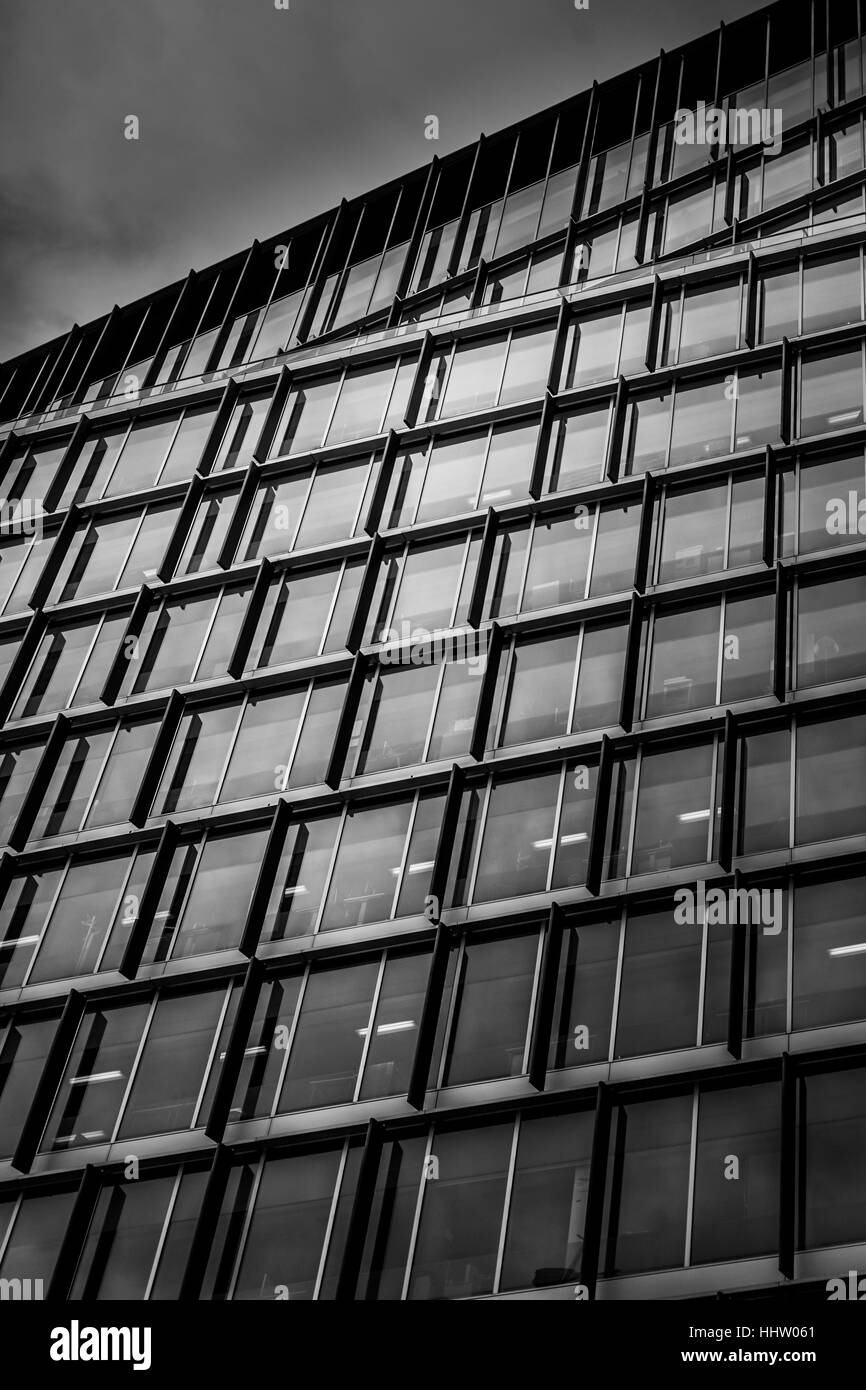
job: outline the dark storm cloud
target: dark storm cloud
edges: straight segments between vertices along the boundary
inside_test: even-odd
[[[577,12],[570,0],[290,0],[289,11],[277,11],[270,0],[6,0],[0,16],[0,360],[159,287],[334,204],[442,154],[587,87],[594,77],[602,79],[754,8],[750,0],[679,0],[590,0],[590,10]],[[424,140],[424,116],[440,117],[439,143]],[[124,140],[124,118],[132,113],[140,119],[140,140]]]

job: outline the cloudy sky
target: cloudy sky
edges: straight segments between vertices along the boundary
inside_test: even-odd
[[[616,73],[758,7],[753,0],[589,0],[589,10],[576,11],[573,0],[289,0],[289,10],[276,9],[274,0],[2,0],[0,7],[0,361],[159,287],[337,203],[448,152]],[[434,113],[441,123],[438,144],[424,139],[424,117]],[[123,138],[127,115],[140,118],[139,141]]]

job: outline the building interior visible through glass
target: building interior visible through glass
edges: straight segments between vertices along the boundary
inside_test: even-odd
[[[0,1277],[41,1278],[56,1298],[373,1300],[777,1297],[786,1289],[823,1299],[826,1279],[866,1261],[866,636],[866,304],[864,300],[866,7],[854,0],[775,4],[699,39],[0,366],[0,714]],[[782,149],[678,144],[674,113],[714,98],[719,106],[779,109]]]

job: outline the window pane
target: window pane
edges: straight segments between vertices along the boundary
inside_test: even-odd
[[[559,772],[527,778],[505,780],[493,785],[491,793],[474,897],[479,902],[545,890],[552,840]]]
[[[171,954],[175,960],[238,946],[267,841],[267,830],[260,832],[208,837],[201,850],[191,890],[184,907],[182,923]]]
[[[470,411],[484,409],[496,403],[506,348],[506,339],[498,338],[479,343],[472,341],[458,344],[455,354],[440,412],[442,417],[465,414]]]
[[[863,396],[861,351],[859,346],[840,354],[804,357],[802,364],[800,420],[800,433],[805,436],[852,428],[856,424],[863,423]]]
[[[866,924],[864,920],[864,883],[861,875],[830,882],[800,883],[794,889],[794,986],[793,1017],[795,1029],[819,1027],[863,1018],[866,1013],[864,987],[866,981]]]
[[[278,455],[305,453],[322,445],[324,433],[333,405],[339,382],[339,376],[335,375],[317,381],[300,383],[292,387],[281,424],[276,433],[271,454]]]
[[[382,1096],[405,1094],[408,1088],[425,994],[430,961],[429,952],[415,953],[404,955],[388,955],[378,1001],[359,1100],[372,1099]]]
[[[680,363],[696,360],[735,350],[738,344],[738,333],[740,313],[739,283],[689,290],[685,294],[679,352]]]
[[[618,912],[607,921],[590,923],[565,931],[560,957],[553,1030],[548,1065],[556,1069],[607,1060],[609,1053],[610,1033],[620,936],[620,916]]]
[[[823,584],[800,585],[798,599],[797,656],[797,687],[803,688],[835,681],[852,679],[866,674],[866,637],[863,632],[862,615],[866,608],[866,576],[856,575]]]
[[[11,1157],[18,1143],[23,1125],[31,1105],[57,1025],[57,1018],[30,1020],[13,1018],[4,1035],[0,1035],[0,1135],[0,1157]]]
[[[799,549],[801,553],[858,543],[861,512],[866,510],[863,454],[859,453],[839,459],[811,464],[803,463],[800,470]]]
[[[716,704],[716,695],[720,616],[718,603],[691,610],[657,611],[653,622],[646,716],[652,718]]]
[[[578,635],[574,633],[564,637],[538,640],[521,640],[516,644],[510,671],[510,679],[501,740],[502,746],[562,735],[569,733],[569,720]]]
[[[622,1153],[618,1192],[608,1196],[604,1248],[609,1252],[605,1270],[607,1276],[682,1265],[684,1255],[692,1102],[692,1095],[687,1095],[618,1107],[614,1119],[609,1164],[618,1150]]]
[[[402,802],[372,809],[350,811],[345,822],[332,881],[321,925],[323,931],[387,919],[390,915],[409,819],[410,803]]]
[[[695,1208],[692,1238],[692,1260],[698,1263],[771,1254],[778,1246],[780,1111],[780,1094],[777,1082],[725,1090],[703,1090],[700,1095],[695,1176]],[[731,1155],[737,1160],[737,1173],[731,1178]]]
[[[847,1244],[866,1238],[866,1204],[863,1193],[862,1173],[866,1143],[866,1088],[863,1068],[853,1068],[829,1074],[808,1076],[804,1079],[805,1097],[805,1168],[799,1246],[803,1248]]]
[[[288,1298],[294,1301],[312,1299],[328,1225],[339,1168],[340,1150],[270,1159],[266,1162],[233,1296],[237,1300],[274,1301],[278,1285],[288,1290]]]
[[[184,715],[155,799],[152,814],[168,814],[212,804],[238,714],[237,706],[227,705],[211,710],[191,711]]]
[[[92,973],[96,969],[101,951],[118,913],[119,901],[129,866],[129,854],[124,852],[107,860],[73,863],[64,879],[60,895],[49,922],[30,981],[34,983]]]
[[[423,1202],[408,1296],[411,1300],[459,1299],[492,1291],[503,1212],[507,1170],[514,1125],[509,1121],[466,1133],[443,1133],[434,1138],[433,1155],[438,1161],[438,1180],[424,1183]]]
[[[538,946],[538,933],[493,940],[466,942],[458,988],[456,1021],[453,1027],[444,1077],[444,1085],[459,1085],[498,1077],[517,1076],[523,1073],[524,1053]]]
[[[348,372],[342,385],[333,419],[328,430],[327,442],[329,446],[351,439],[377,434],[388,399],[395,368],[393,361],[385,364]]]
[[[863,790],[866,785],[866,715],[837,718],[831,723],[801,724],[797,731],[797,768],[795,841],[799,844],[863,833],[866,829],[866,797]]]
[[[700,489],[669,491],[665,497],[661,552],[658,581],[664,583],[723,570],[727,508],[727,484],[714,484]]]
[[[532,611],[584,599],[594,520],[592,513],[581,512],[575,516],[568,515],[550,520],[538,519],[532,534],[532,546],[522,604],[522,611]]]
[[[739,600],[728,598],[725,610],[725,628],[723,637],[722,686],[721,703],[752,698],[771,693],[773,678],[773,640],[775,617],[775,601],[771,594]]]
[[[95,1007],[88,1010],[81,1022],[41,1147],[47,1153],[85,1144],[106,1143],[111,1139],[150,1006],[145,1002],[136,1005],[102,1009]]]
[[[311,971],[302,999],[300,1016],[277,1109],[281,1113],[351,1102],[353,1098],[369,1024],[374,991],[379,971],[379,961],[378,957],[359,965]]]
[[[550,453],[546,490],[551,492],[568,490],[581,484],[599,480],[603,472],[606,456],[610,416],[610,406],[606,403],[601,406],[590,407],[555,420],[551,436]]]
[[[859,322],[861,318],[861,274],[859,253],[839,259],[827,260],[806,259],[804,265],[803,300],[803,333],[812,333],[838,326]]]
[[[722,455],[730,452],[733,405],[729,387],[723,380],[678,386],[675,400],[670,452],[670,466]]]
[[[789,836],[790,798],[790,732],[784,729],[743,739],[741,743],[740,770],[740,809],[739,852],[749,854],[787,847]]]
[[[710,777],[714,750],[709,744],[671,752],[666,750],[645,754],[641,764],[635,837],[633,873],[657,872],[706,861],[708,826],[711,814],[711,798]]]
[[[590,1111],[567,1115],[524,1117],[521,1122],[500,1289],[538,1288],[579,1279],[592,1142],[593,1116]]]

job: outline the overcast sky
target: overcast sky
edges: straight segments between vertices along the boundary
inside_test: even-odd
[[[274,0],[0,0],[0,361],[172,281],[352,196],[459,147],[632,66],[758,7],[750,0],[589,0],[589,10],[576,11],[573,0],[289,0],[289,10],[276,10]],[[434,113],[440,120],[439,142],[424,140],[424,117]],[[127,115],[140,118],[139,141],[123,138]]]

